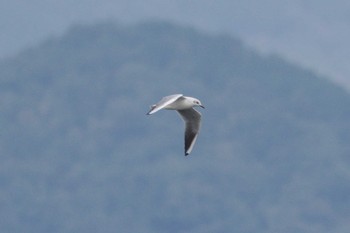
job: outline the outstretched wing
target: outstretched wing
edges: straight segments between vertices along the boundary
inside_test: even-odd
[[[197,138],[200,129],[201,119],[201,114],[193,108],[189,109],[181,110],[177,110],[177,111],[181,116],[185,122],[186,127],[185,132],[185,154],[186,156],[191,153],[192,150]]]
[[[179,98],[183,96],[182,94],[173,94],[175,95],[170,95],[162,98],[157,104],[151,106],[151,108],[147,114],[148,115],[152,114],[160,110],[170,104],[174,102]]]

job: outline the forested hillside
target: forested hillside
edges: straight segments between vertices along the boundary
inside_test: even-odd
[[[164,23],[155,22],[128,26],[111,23],[72,27],[64,36],[50,39],[0,63],[0,228],[3,233],[42,232],[143,232],[180,232],[207,233],[220,232],[347,233],[349,229],[350,205],[350,95],[342,89],[309,71],[289,63],[277,56],[263,56],[245,46],[237,39],[223,35],[209,35],[195,30]],[[199,98],[207,109],[202,109],[202,128],[196,144],[190,156],[183,156],[183,123],[177,114],[171,111],[161,111],[151,116],[146,116],[149,106],[164,96],[179,93]]]

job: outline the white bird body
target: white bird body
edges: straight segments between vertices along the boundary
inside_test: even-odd
[[[192,150],[198,135],[200,127],[201,118],[201,114],[196,110],[192,107],[199,106],[205,108],[198,99],[191,97],[184,96],[181,94],[177,94],[164,97],[156,104],[151,106],[151,108],[147,115],[150,115],[162,109],[172,110],[176,110],[180,114],[186,125],[185,134],[185,155],[188,155]]]
[[[164,109],[173,110],[182,110],[191,108],[195,106],[193,101],[195,100],[195,99],[191,97],[188,97],[184,98],[180,98],[178,99],[174,102],[164,107]]]

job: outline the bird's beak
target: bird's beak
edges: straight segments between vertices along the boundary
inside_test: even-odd
[[[204,109],[206,108],[202,105],[198,105],[202,108]]]

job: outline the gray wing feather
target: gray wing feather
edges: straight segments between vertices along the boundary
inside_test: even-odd
[[[200,129],[201,119],[201,114],[193,108],[189,108],[191,109],[181,110],[177,110],[177,111],[181,116],[185,122],[186,127],[185,132],[185,155],[187,155],[191,152],[193,147],[195,143]]]
[[[160,110],[170,104],[174,102],[178,99],[184,95],[180,94],[173,94],[175,95],[170,95],[162,98],[157,104],[151,106],[151,108],[147,114],[148,115],[152,114]]]

